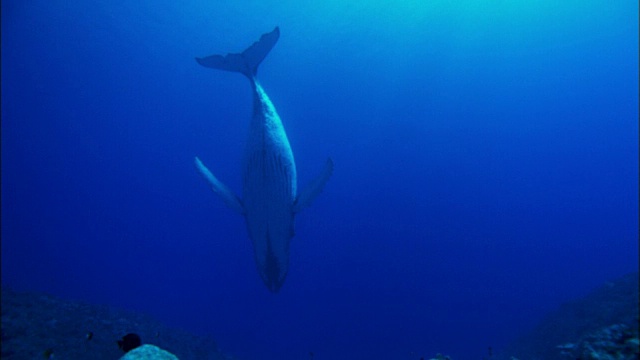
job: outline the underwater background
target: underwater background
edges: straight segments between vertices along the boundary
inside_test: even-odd
[[[315,359],[417,359],[441,352],[455,359],[482,359],[488,348],[499,349],[535,325],[545,313],[607,281],[638,269],[638,1],[309,1],[8,1],[2,3],[2,285],[145,312],[172,326],[215,337],[219,347],[241,359],[307,359],[312,351]],[[296,217],[296,235],[291,242],[289,274],[279,294],[270,293],[257,273],[243,218],[225,206],[195,170],[192,159],[198,155],[219,179],[241,194],[242,156],[252,107],[250,85],[242,75],[203,68],[193,58],[241,51],[277,25],[282,37],[260,67],[258,77],[280,114],[294,153],[301,188],[320,172],[327,157],[335,161],[335,172],[314,204]]]

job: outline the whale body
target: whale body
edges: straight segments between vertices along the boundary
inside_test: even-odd
[[[278,27],[263,36],[241,53],[232,53],[225,55],[215,55],[195,59],[200,65],[216,69],[241,73],[249,79],[253,95],[253,110],[245,152],[243,174],[243,198],[236,196],[227,186],[217,179],[196,156],[194,165],[209,184],[214,192],[220,196],[227,206],[244,216],[249,236],[253,245],[256,265],[261,278],[270,291],[278,293],[288,273],[290,241],[294,235],[294,218],[296,214],[309,205],[321,191],[333,172],[333,162],[329,157],[323,170],[308,186],[298,193],[296,169],[293,153],[281,121],[271,101],[256,78],[257,68],[278,40],[280,32]]]

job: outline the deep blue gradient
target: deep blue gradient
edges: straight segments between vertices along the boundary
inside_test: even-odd
[[[222,349],[245,359],[307,359],[311,350],[317,359],[417,359],[443,352],[458,360],[483,357],[488,346],[499,349],[557,306],[638,267],[638,1],[465,1],[365,2],[319,1],[307,6],[295,1],[130,1],[8,0],[2,2],[2,284],[148,312],[171,325],[214,335]],[[288,278],[279,294],[270,294],[257,274],[243,219],[223,205],[196,172],[192,159],[197,155],[233,190],[240,192],[242,153],[251,109],[250,86],[242,75],[201,68],[193,57],[240,51],[278,24],[283,36],[259,69],[259,78],[279,111],[296,157],[301,187],[320,171],[328,155],[335,161],[335,173],[313,206],[298,215]]]

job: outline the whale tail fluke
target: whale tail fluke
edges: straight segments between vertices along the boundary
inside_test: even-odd
[[[202,58],[196,58],[196,61],[203,66],[216,69],[241,73],[251,79],[256,75],[258,67],[263,60],[276,43],[280,35],[279,28],[277,27],[269,33],[263,34],[259,40],[255,42],[241,53],[232,53],[225,55],[213,55]]]

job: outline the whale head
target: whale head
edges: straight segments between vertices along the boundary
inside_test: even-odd
[[[254,241],[255,259],[258,271],[264,283],[271,292],[277,293],[282,286],[287,276],[289,264],[289,244],[292,237],[291,235],[280,236],[267,232],[259,242]]]

